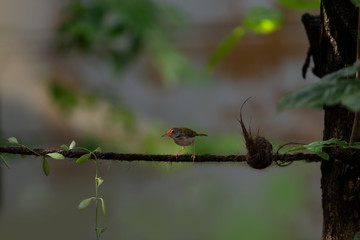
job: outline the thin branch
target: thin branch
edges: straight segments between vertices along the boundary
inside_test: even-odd
[[[172,155],[144,154],[130,154],[109,152],[103,153],[95,152],[94,155],[100,160],[131,161],[167,162],[247,162],[247,155],[197,155],[194,161],[193,161],[190,154],[176,156]],[[55,152],[60,153],[67,158],[76,159],[89,152],[69,151],[65,151],[57,149],[34,149],[31,152],[29,149],[21,147],[16,147],[0,146],[0,153],[16,154],[23,155],[28,155],[43,156],[49,153],[53,153]],[[316,162],[326,161],[315,154],[307,153],[283,154],[279,154],[275,153],[270,156],[276,164],[286,166],[286,163],[291,163],[295,161]],[[352,165],[360,165],[359,156],[360,158],[360,149],[348,149],[336,148],[329,153],[330,159],[346,159],[347,162]],[[90,158],[95,158],[92,154]],[[36,155],[35,153],[39,154],[41,155]]]
[[[166,162],[193,162],[190,155],[179,155],[177,158],[173,155],[140,154],[129,154],[109,152],[105,153],[100,153],[96,152],[95,154],[98,159],[107,160],[130,161],[143,161]],[[194,162],[246,162],[247,155],[197,155]],[[296,153],[298,154],[273,154],[273,159],[278,160],[284,163],[296,161],[304,160],[308,162],[320,162],[322,159],[315,154]],[[55,149],[32,149],[41,155],[45,155],[49,153],[53,153],[56,152],[60,153],[67,158],[72,158],[76,159],[89,152],[66,151]],[[24,155],[36,155],[32,152],[25,148],[18,147],[14,147],[0,146],[0,153],[4,153]]]

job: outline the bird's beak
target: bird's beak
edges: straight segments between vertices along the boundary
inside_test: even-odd
[[[164,137],[169,136],[167,132],[166,134],[165,134],[160,137]]]

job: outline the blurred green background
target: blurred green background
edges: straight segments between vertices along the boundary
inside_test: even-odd
[[[33,0],[0,0],[0,80],[1,136],[5,139],[12,136],[31,147],[57,148],[74,140],[81,146],[93,149],[99,146],[105,151],[153,154],[175,154],[180,148],[169,138],[159,137],[172,127],[186,126],[209,135],[196,140],[196,154],[243,154],[245,145],[237,119],[241,105],[246,98],[252,97],[243,110],[244,120],[252,129],[271,140],[276,146],[286,142],[309,142],[322,139],[322,112],[314,110],[292,110],[276,113],[276,103],[284,94],[317,79],[309,72],[306,82],[301,79],[301,69],[306,55],[308,43],[299,18],[306,11],[318,12],[319,1],[281,0],[277,1],[163,0],[89,0],[85,1]],[[274,166],[262,171],[250,169],[245,163],[213,164],[122,162],[102,161],[99,174],[105,181],[99,190],[107,205],[107,216],[100,218],[101,225],[110,227],[102,239],[215,239],[320,239],[322,219],[319,164],[296,163],[284,169]],[[5,155],[12,169],[1,168],[0,231],[3,239],[94,239],[94,206],[78,212],[77,206],[80,201],[94,194],[93,180],[95,168],[92,162],[77,166],[73,160],[49,160],[50,176],[46,177],[41,170],[41,159],[31,158],[22,159]],[[191,146],[186,148],[186,153],[191,153]]]

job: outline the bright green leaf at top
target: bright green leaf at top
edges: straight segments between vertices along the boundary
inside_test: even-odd
[[[230,51],[234,49],[236,45],[241,39],[245,34],[245,30],[243,26],[238,26],[223,40],[221,42],[213,52],[207,64],[207,70],[209,71],[214,68],[214,66],[226,56]]]
[[[9,139],[8,137],[8,142],[14,144],[18,144],[18,140],[14,137],[10,137]]]
[[[85,154],[80,157],[76,160],[76,163],[79,164],[87,162],[91,155],[92,154],[88,153],[86,154]]]
[[[279,3],[284,6],[287,7],[300,10],[319,9],[320,7],[320,0],[278,0],[278,4]],[[351,1],[355,1],[357,0],[353,0]]]
[[[350,0],[356,7],[360,7],[360,0]],[[359,240],[360,238],[360,233],[359,235]]]
[[[245,17],[245,21],[246,27],[247,27],[255,32],[263,34],[266,34],[271,33],[278,29],[278,28],[282,26],[283,19],[283,15],[281,11],[277,9],[273,8],[258,7],[254,7],[247,13]]]

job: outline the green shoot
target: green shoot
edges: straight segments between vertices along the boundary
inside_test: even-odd
[[[73,141],[70,146],[69,149],[79,149],[87,151],[89,153],[86,153],[77,159],[76,162],[78,164],[87,163],[91,156],[95,161],[95,197],[92,197],[82,200],[78,206],[79,210],[81,210],[88,207],[92,200],[96,201],[95,202],[95,225],[96,239],[99,240],[101,236],[107,229],[107,227],[103,228],[99,228],[98,218],[99,210],[99,203],[101,200],[101,206],[104,217],[106,214],[106,209],[105,202],[103,198],[99,197],[98,190],[104,181],[102,178],[98,176],[98,160],[96,155],[95,152],[101,152],[101,148],[99,147],[92,151],[88,149],[80,147],[75,147],[75,142]]]

